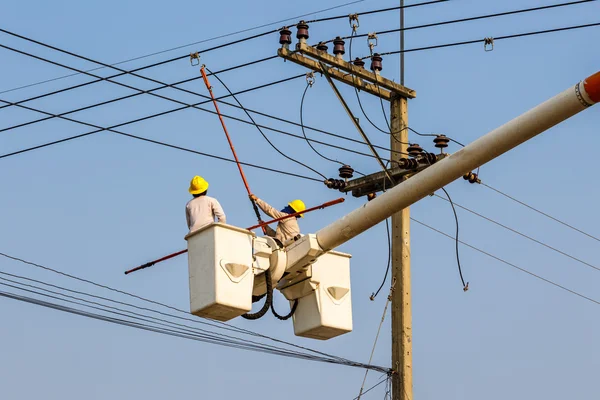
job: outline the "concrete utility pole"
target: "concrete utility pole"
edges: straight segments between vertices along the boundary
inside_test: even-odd
[[[288,60],[325,75],[361,135],[370,146],[369,141],[331,80],[334,79],[390,102],[391,130],[391,172],[382,164],[383,173],[375,173],[348,183],[344,191],[352,191],[354,196],[362,196],[389,188],[426,168],[444,156],[426,155],[409,161],[406,157],[408,150],[408,127],[407,99],[416,97],[416,93],[403,85],[404,79],[403,57],[400,66],[401,85],[391,81],[379,75],[381,64],[371,66],[372,72],[364,68],[364,62],[346,62],[342,57],[345,51],[344,41],[338,38],[334,42],[333,56],[327,53],[327,47],[311,47],[305,42],[308,37],[308,26],[302,22],[298,26],[298,42],[294,51],[290,51],[291,31],[282,31],[280,41],[282,45],[277,54]],[[392,400],[412,400],[412,334],[410,272],[410,211],[407,207],[392,216],[392,278],[396,283],[392,296],[392,367],[394,371],[392,389]],[[403,27],[403,9],[401,9],[401,27]],[[378,55],[374,54],[373,60],[382,60]],[[403,48],[403,36],[401,36],[401,45]]]
[[[392,295],[391,323],[392,353],[392,367],[396,373],[392,380],[392,400],[413,400],[412,363],[412,314],[410,258],[410,208],[407,207],[392,216],[392,267],[392,282],[396,282]],[[408,108],[407,99],[399,96],[392,98],[390,115],[391,121],[391,159],[396,162],[407,152],[408,142]],[[400,83],[404,86],[404,53],[400,52]],[[400,8],[400,28],[404,29],[404,8]],[[400,30],[400,50],[404,51],[404,31]],[[404,7],[404,0],[400,0],[400,6]]]

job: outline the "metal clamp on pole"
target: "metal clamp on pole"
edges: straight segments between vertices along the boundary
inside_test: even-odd
[[[491,37],[487,37],[489,38],[484,38],[484,50],[487,52],[493,51],[494,49],[494,39]]]
[[[192,66],[196,66],[200,64],[200,56],[199,52],[195,52],[190,54],[190,62]]]

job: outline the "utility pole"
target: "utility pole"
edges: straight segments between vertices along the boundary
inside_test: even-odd
[[[392,400],[413,400],[412,363],[412,313],[410,259],[410,208],[406,207],[392,216],[392,282],[395,282],[395,287],[392,293],[392,320],[391,324],[392,350],[392,367],[395,372],[392,381]],[[396,162],[407,152],[408,144],[408,109],[407,98],[396,96],[391,99],[390,105],[391,127],[391,159]],[[400,52],[400,83],[404,86],[404,53]],[[400,28],[404,29],[404,0],[400,0]],[[404,51],[404,31],[400,30],[400,50]],[[404,176],[402,180],[408,179]]]
[[[332,179],[325,182],[328,186],[344,192],[351,192],[356,197],[369,195],[369,199],[373,199],[376,192],[391,188],[395,184],[405,180],[444,158],[445,154],[424,153],[420,147],[414,154],[408,147],[408,122],[407,105],[408,99],[417,97],[415,91],[385,78],[380,75],[382,58],[376,53],[372,54],[370,71],[365,68],[365,64],[360,58],[347,63],[343,58],[345,42],[339,37],[334,40],[333,55],[329,54],[327,46],[320,44],[314,47],[307,44],[308,34],[308,25],[301,21],[298,25],[297,37],[299,41],[295,47],[295,51],[290,51],[291,31],[286,29],[280,31],[280,43],[282,47],[277,51],[280,57],[325,75],[355,125],[359,124],[348,108],[347,105],[333,84],[332,79],[355,87],[365,92],[390,102],[391,112],[391,163],[389,172],[382,163],[383,172],[376,173],[347,182]],[[392,361],[393,377],[392,400],[412,400],[412,334],[410,272],[410,210],[406,208],[392,215],[392,279],[396,282],[392,297]],[[362,129],[358,126],[358,130],[368,144],[371,144]],[[403,69],[403,61],[401,61],[400,82],[404,82]],[[401,14],[401,23],[403,26],[403,14]]]

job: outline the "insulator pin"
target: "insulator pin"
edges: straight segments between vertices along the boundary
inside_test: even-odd
[[[418,161],[416,159],[408,158],[402,158],[398,160],[398,167],[404,169],[417,169],[419,165]]]
[[[338,58],[342,58],[343,54],[345,54],[345,41],[338,36],[333,41],[334,46],[333,51],[333,52]]]
[[[316,49],[321,51],[326,52],[328,51],[328,47],[325,43],[321,42],[319,42],[316,47]]]
[[[450,140],[448,137],[442,134],[441,135],[437,135],[436,138],[433,139],[434,144],[435,142],[435,147],[438,148],[442,149],[448,147]]]
[[[479,179],[477,174],[472,172],[469,172],[463,176],[463,179],[469,181],[469,183],[473,184],[476,183],[480,184],[481,182],[481,180]]]
[[[292,43],[291,36],[292,32],[288,29],[283,29],[278,33],[280,33],[280,37],[279,42],[281,45],[288,45]]]
[[[347,179],[345,180],[352,178],[353,176],[354,170],[351,166],[347,165],[343,165],[343,166],[339,168],[339,174],[340,178]]]
[[[423,150],[420,145],[415,143],[416,144],[410,144],[408,148],[407,149],[408,154],[412,157],[416,157],[420,155],[423,151]]]
[[[378,72],[382,71],[382,57],[377,53],[375,53],[371,58],[371,64],[370,69],[375,72]]]
[[[347,184],[345,180],[331,178],[324,181],[324,182],[327,187],[331,189],[341,190],[345,188]]]
[[[357,57],[353,62],[354,65],[360,68],[364,68],[365,62]]]
[[[376,193],[369,193],[367,196],[368,201],[371,201],[376,198],[377,194],[376,196]]]

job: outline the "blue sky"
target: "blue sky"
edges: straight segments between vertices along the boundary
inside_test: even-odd
[[[0,251],[185,309],[189,306],[186,259],[181,257],[132,276],[123,275],[123,270],[184,247],[186,187],[193,174],[204,175],[233,225],[250,226],[255,220],[234,164],[147,144],[104,132],[86,138],[0,160]],[[595,372],[600,368],[598,306],[462,246],[463,271],[472,289],[463,294],[456,267],[453,241],[413,223],[412,245],[415,399],[591,398],[597,391]],[[351,399],[358,394],[363,370],[240,351],[116,326],[5,299],[0,300],[3,397],[11,399],[77,399],[194,397],[205,398],[322,398]],[[406,55],[406,85],[418,92],[409,105],[409,123],[416,131],[443,133],[466,144],[597,71],[599,28],[579,30],[497,42],[493,52],[485,52],[481,44],[411,53]],[[265,0],[249,2],[41,1],[4,2],[0,27],[103,61],[111,63],[337,5],[344,1],[288,3]],[[599,193],[595,171],[600,113],[593,107],[481,168],[482,181],[597,236],[598,232],[596,206]],[[358,361],[367,362],[385,301],[385,291],[372,303],[368,296],[379,286],[387,258],[385,227],[382,223],[340,248],[352,255],[354,332],[323,343],[295,337],[291,324],[269,316],[254,322],[235,320],[232,324]],[[460,210],[461,239],[499,257],[599,301],[599,272]],[[598,243],[486,189],[460,180],[446,187],[455,201],[596,266]],[[597,22],[600,6],[595,2],[572,7],[408,32],[405,45],[409,48]],[[226,157],[231,156],[216,115],[188,110],[121,128],[126,132]],[[340,196],[320,184],[246,167],[253,192],[275,206],[299,197],[312,206]],[[443,4],[407,10],[406,26],[555,3],[528,0],[496,2],[456,0]],[[360,138],[324,79],[318,76],[304,103],[304,123],[356,139]],[[318,176],[279,156],[251,125],[227,121],[241,160],[308,176]],[[304,79],[299,79],[238,97],[245,106],[298,122]],[[169,102],[148,96],[140,97],[79,113],[73,117],[105,127],[176,107]],[[0,154],[89,131],[85,126],[54,120],[0,133]],[[2,49],[0,91],[70,73],[63,69]],[[27,104],[56,114],[133,92],[105,82]],[[203,55],[201,61],[214,71],[277,53],[278,35],[271,35]],[[305,72],[300,66],[275,60],[221,75],[228,86],[236,91]],[[454,232],[454,219],[448,203],[428,197],[411,208],[412,216],[448,233]],[[316,156],[304,141],[267,132],[278,148],[331,177],[338,167]],[[101,290],[1,258],[0,270],[99,294]],[[301,220],[303,232],[313,232],[361,205],[364,200],[348,196],[345,203]],[[96,66],[0,33],[0,43],[82,69]],[[197,76],[199,71],[184,60],[143,71],[143,75],[170,83]],[[90,80],[83,75],[0,95],[1,100],[15,101]],[[398,28],[398,12],[360,17],[360,33]],[[321,146],[320,151],[348,163],[361,172],[375,172],[379,166],[373,159]],[[311,25],[311,41],[351,34],[345,19]],[[227,38],[124,64],[128,70],[232,40]],[[393,6],[399,2],[368,0],[348,7],[309,16],[315,18]],[[0,129],[41,116],[12,107],[0,110]],[[372,363],[387,366],[391,363],[388,317]],[[367,114],[381,126],[385,125],[378,100],[362,95]],[[384,76],[399,81],[399,56],[384,57]],[[377,51],[399,50],[398,34],[380,36]],[[156,84],[125,75],[117,80],[146,90]],[[299,128],[257,116],[259,122],[301,135]],[[364,124],[373,142],[388,146],[388,137]],[[365,151],[363,147],[309,132],[310,137]],[[352,89],[338,85],[354,110],[360,112]],[[169,88],[159,93],[185,101],[199,101]],[[355,41],[352,54],[368,55],[365,39]],[[206,94],[201,79],[183,87]],[[239,111],[222,105],[222,112],[245,118]],[[410,137],[432,151],[428,138]],[[380,387],[365,398],[382,398]],[[367,385],[377,383],[380,374],[372,373]],[[226,90],[212,80],[217,96]],[[114,73],[106,69],[95,72],[105,77]]]

